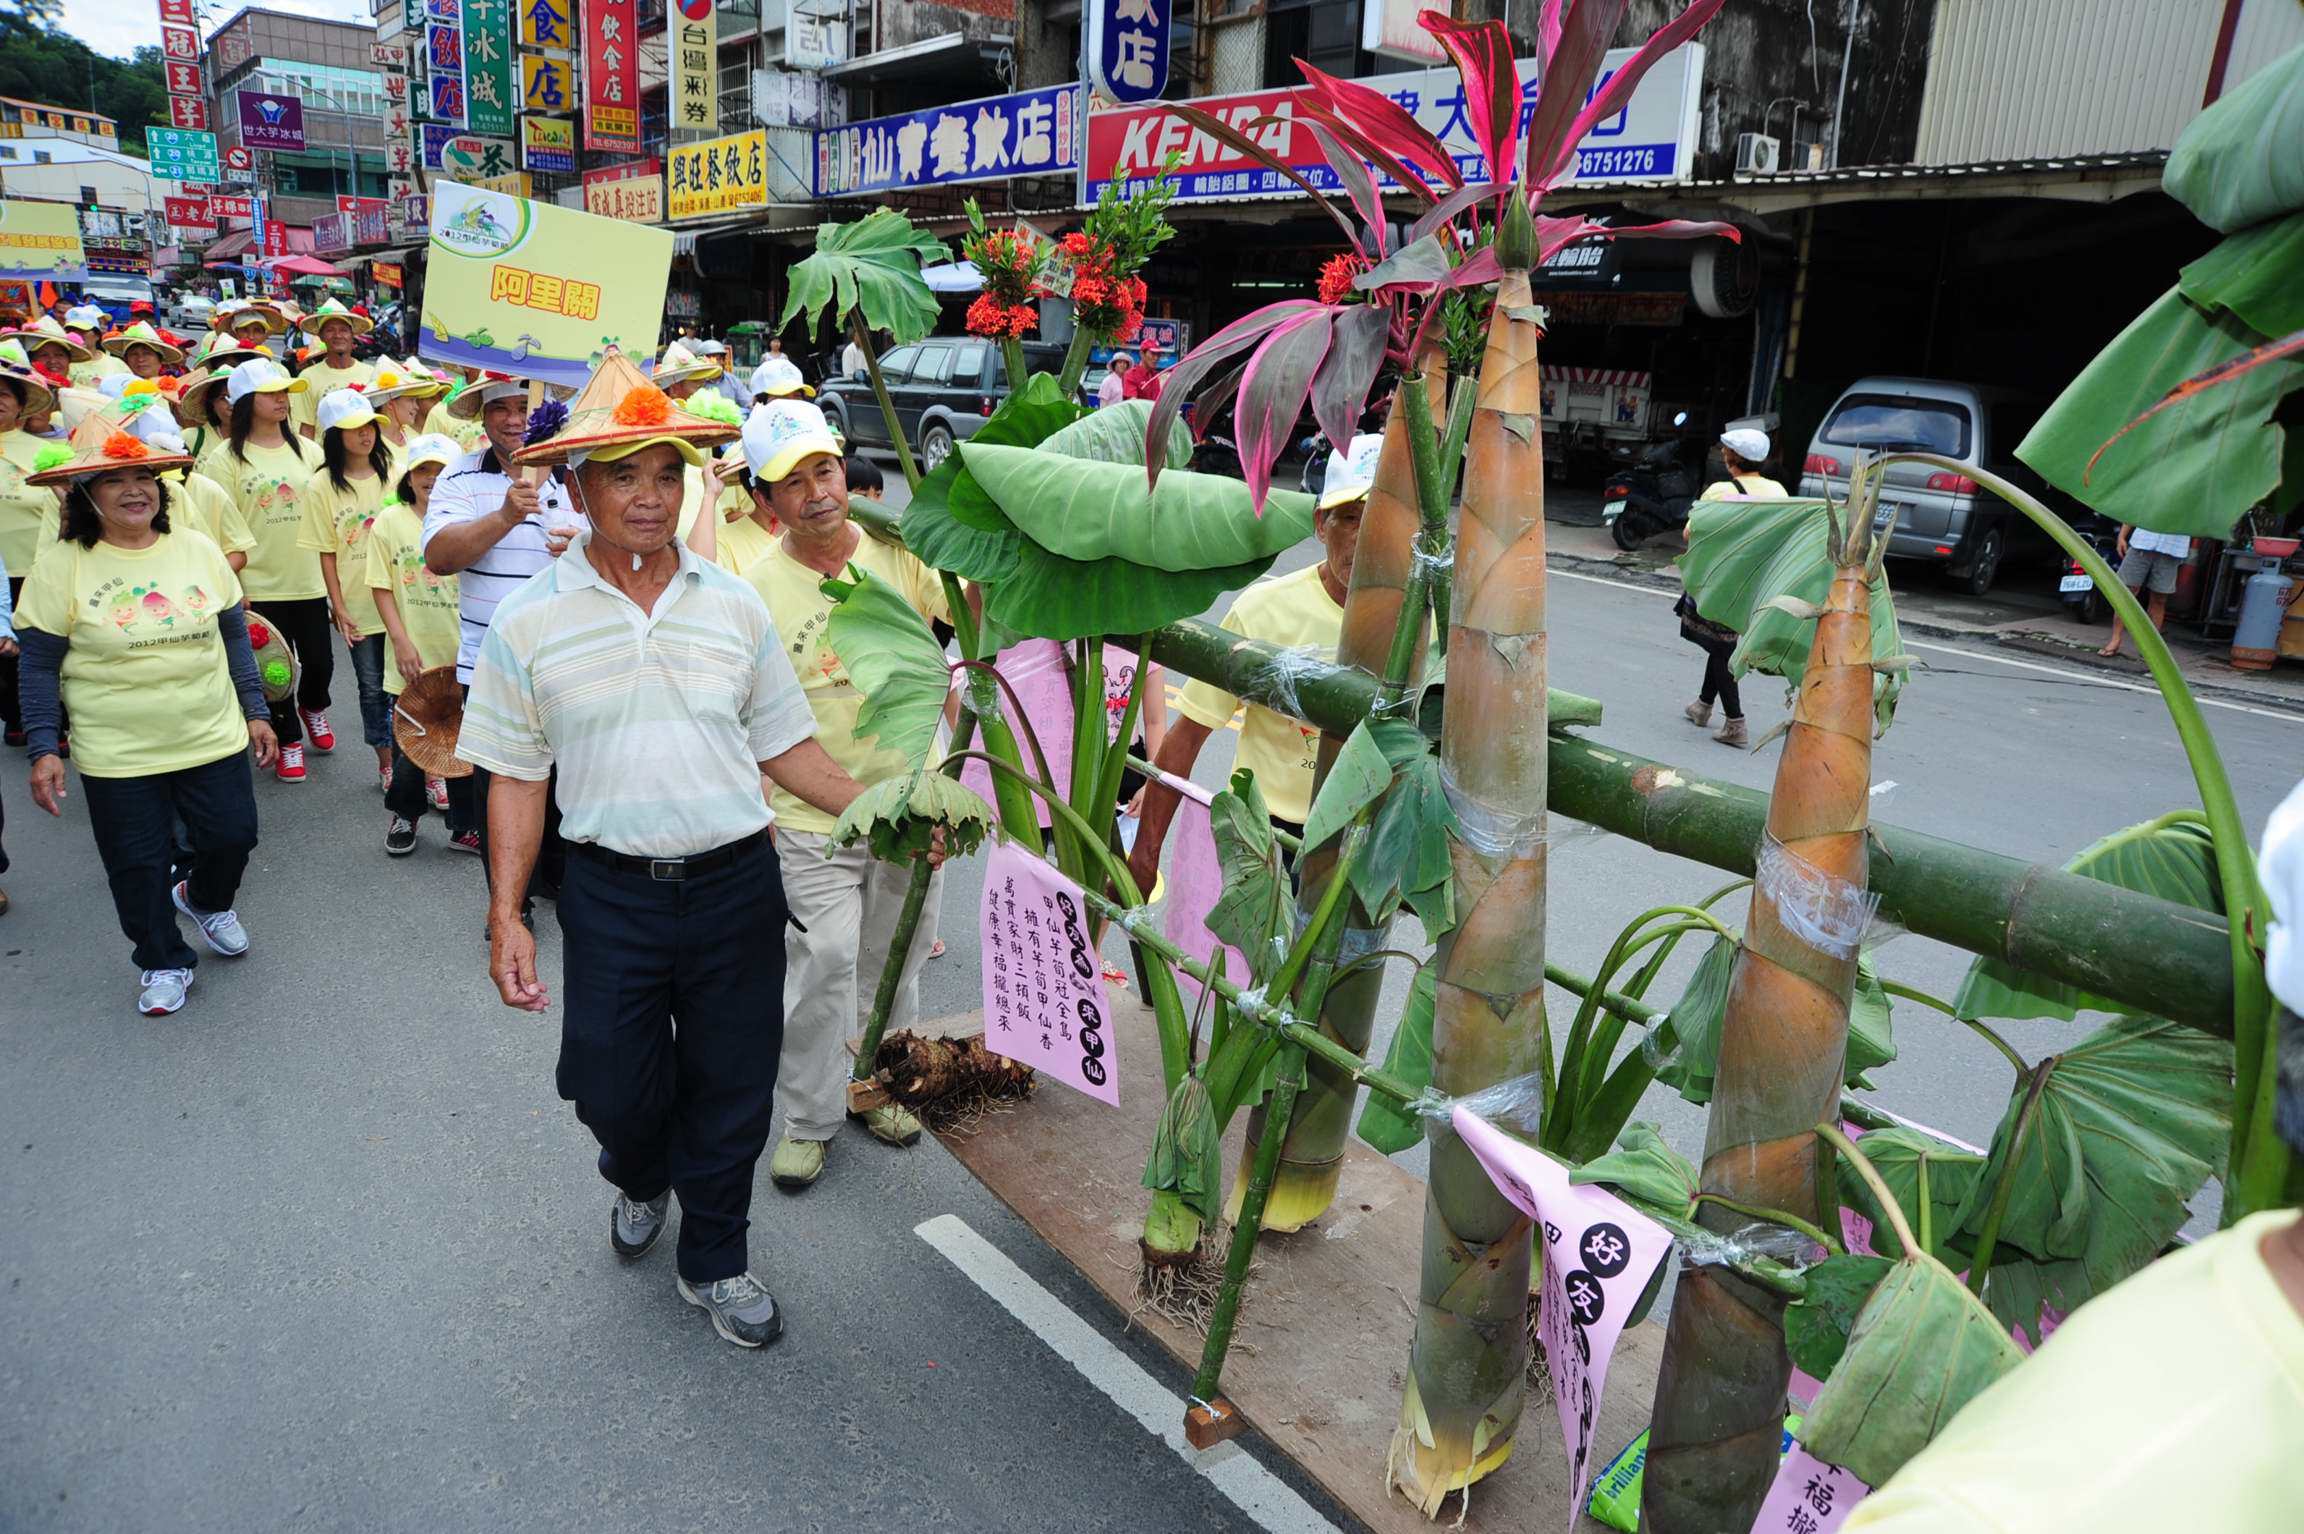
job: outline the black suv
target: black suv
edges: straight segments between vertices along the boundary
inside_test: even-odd
[[[971,438],[1009,392],[1000,346],[987,337],[936,337],[891,349],[879,359],[881,373],[908,440],[920,456],[923,470],[935,468],[952,450],[955,443]],[[819,387],[819,402],[833,426],[853,445],[892,447],[868,376],[860,372],[851,378],[827,378]],[[1028,367],[1053,374],[1060,371],[1066,348],[1059,343],[1023,342]]]

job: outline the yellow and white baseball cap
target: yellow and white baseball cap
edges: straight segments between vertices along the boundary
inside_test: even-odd
[[[1383,443],[1382,434],[1364,433],[1354,437],[1345,449],[1331,453],[1317,506],[1318,510],[1325,511],[1364,498],[1370,493]]]
[[[373,424],[378,418],[372,403],[362,391],[347,387],[333,390],[321,398],[315,409],[315,423],[320,430],[339,429],[349,430]]]
[[[308,391],[308,383],[303,378],[291,376],[280,363],[269,358],[255,358],[236,364],[228,376],[226,387],[228,400],[234,403],[251,394],[283,392],[299,393]]]
[[[742,441],[746,462],[756,480],[771,485],[792,473],[803,460],[820,452],[841,456],[842,450],[820,408],[803,400],[779,398],[755,405],[743,427]]]
[[[440,433],[429,433],[417,437],[410,441],[403,453],[401,463],[402,473],[427,464],[446,466],[464,455],[466,450],[456,439]]]
[[[816,391],[806,383],[798,367],[788,359],[781,356],[770,356],[754,369],[749,380],[749,388],[755,398],[765,395],[772,399],[800,396],[813,397]]]

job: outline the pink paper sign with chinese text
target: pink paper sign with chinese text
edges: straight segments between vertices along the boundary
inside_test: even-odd
[[[1215,968],[1217,952],[1224,953],[1223,974],[1234,985],[1247,987],[1251,974],[1244,954],[1220,941],[1206,926],[1206,919],[1222,892],[1223,880],[1212,830],[1210,789],[1159,772],[1160,780],[1177,790],[1180,800],[1167,837],[1168,858],[1163,899],[1163,929],[1168,938],[1194,959]],[[1200,983],[1179,970],[1176,980],[1188,999],[1197,1000]]]
[[[1666,1230],[1601,1188],[1571,1184],[1565,1168],[1459,1105],[1452,1112],[1452,1125],[1505,1197],[1534,1220],[1540,1237],[1539,1331],[1554,1385],[1573,1488],[1590,1484],[1594,1435],[1608,1367],[1621,1332],[1672,1243]],[[1583,1505],[1581,1496],[1570,1499],[1568,1524],[1573,1530]]]
[[[1025,768],[1035,774],[1039,769],[1022,722],[1013,717],[1019,704],[1046,759],[1052,787],[1069,800],[1074,720],[1070,658],[1066,647],[1045,639],[1026,639],[995,655],[993,665],[1015,695],[1012,702],[1006,689],[1000,695],[1001,712],[1014,730]],[[1138,671],[1139,659],[1131,652],[1107,644],[1104,653],[1105,707],[1108,739],[1116,734]],[[989,802],[994,797],[990,772],[981,762],[971,761],[964,765],[961,782]],[[1051,823],[1047,806],[1035,796],[1040,823],[1044,829]],[[1143,709],[1166,708],[1165,699],[1146,698]],[[956,685],[967,687],[967,672],[956,674]],[[1138,730],[1140,737],[1144,725],[1140,711]]]
[[[987,861],[979,914],[986,1046],[1108,1105],[1118,1106],[1117,1060],[1101,969],[1080,888],[1039,857],[1005,840],[994,847]]]
[[[1836,1534],[1850,1511],[1871,1489],[1849,1471],[1820,1461],[1795,1440],[1782,1459],[1777,1476],[1751,1529],[1751,1534]]]

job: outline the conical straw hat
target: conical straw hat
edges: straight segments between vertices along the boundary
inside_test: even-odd
[[[472,766],[455,755],[463,713],[463,694],[453,665],[446,665],[408,677],[395,706],[392,725],[395,744],[408,759],[428,775],[443,778],[469,777]]]
[[[520,465],[562,465],[574,454],[621,456],[650,443],[665,442],[677,447],[686,461],[699,466],[706,461],[703,450],[740,436],[739,428],[691,413],[672,401],[617,349],[612,346],[568,408],[567,419],[551,436],[522,448],[513,456]]]

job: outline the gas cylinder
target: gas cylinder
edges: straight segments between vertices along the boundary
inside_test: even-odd
[[[2274,564],[2251,575],[2246,581],[2231,650],[2231,664],[2238,669],[2269,670],[2277,657],[2289,581]]]

